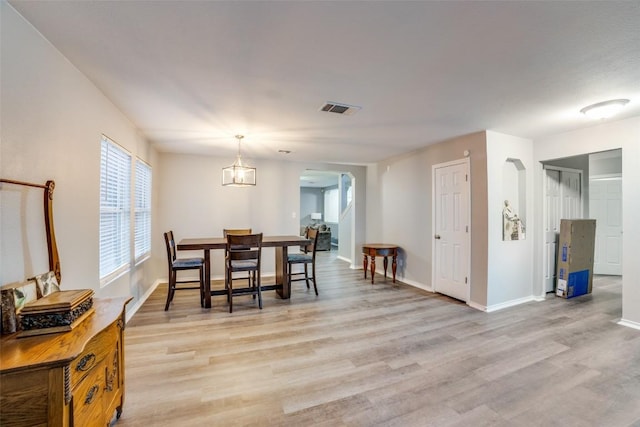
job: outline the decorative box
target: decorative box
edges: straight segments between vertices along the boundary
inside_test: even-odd
[[[70,331],[79,324],[94,311],[93,304],[93,290],[86,289],[55,292],[25,305],[20,312],[20,318],[22,329],[17,336],[21,337]]]

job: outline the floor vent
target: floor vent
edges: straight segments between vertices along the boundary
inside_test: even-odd
[[[320,111],[326,112],[330,112],[343,115],[353,115],[362,108],[360,107],[351,105],[329,102],[320,107]]]

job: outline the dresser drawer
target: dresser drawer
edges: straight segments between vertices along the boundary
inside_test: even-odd
[[[130,297],[105,299],[95,298],[94,303],[95,313],[84,319],[82,324],[68,332],[31,337],[19,338],[12,334],[0,337],[0,426],[33,427],[106,427],[116,411],[118,416],[122,414],[124,404],[125,380],[123,337],[125,313],[124,308]]]
[[[72,391],[73,397],[73,412],[74,426],[82,426],[105,425],[102,421],[104,417],[103,412],[103,401],[105,377],[105,366],[103,362],[95,366],[76,388]]]
[[[116,323],[114,323],[97,335],[88,343],[84,350],[71,364],[71,388],[73,388],[82,381],[83,378],[108,355],[111,354],[117,342],[119,330]]]

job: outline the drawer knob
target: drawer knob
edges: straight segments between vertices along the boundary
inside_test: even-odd
[[[97,394],[99,390],[99,386],[98,385],[94,385],[88,392],[85,399],[84,404],[86,405],[91,404]]]
[[[81,371],[83,372],[89,370],[95,363],[96,357],[94,353],[90,353],[86,355],[81,359],[76,367],[76,371]]]

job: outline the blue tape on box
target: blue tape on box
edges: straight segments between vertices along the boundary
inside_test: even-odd
[[[561,256],[562,262],[566,262],[568,258],[568,248],[566,244],[564,244],[562,248],[562,254]]]
[[[589,277],[589,270],[583,270],[574,272],[568,274],[568,286],[567,298],[579,296],[588,293]]]
[[[566,271],[566,269],[564,268],[560,268],[559,273],[559,279],[566,279],[565,275]]]

